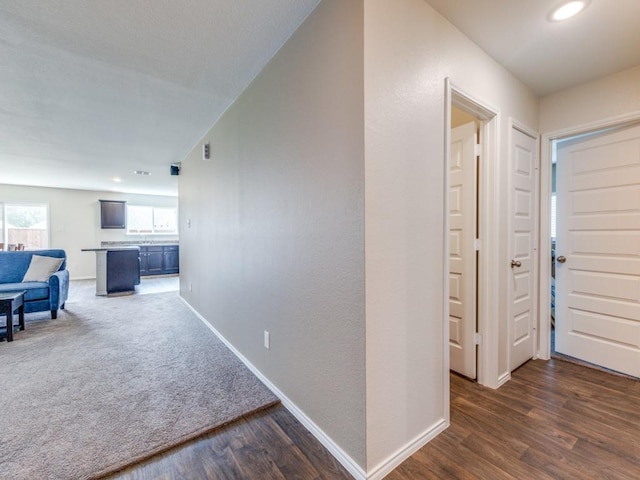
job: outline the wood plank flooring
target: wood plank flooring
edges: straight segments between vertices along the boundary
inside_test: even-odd
[[[529,362],[513,373],[513,379],[498,390],[487,389],[456,375],[451,374],[451,427],[415,454],[387,476],[387,480],[423,479],[506,479],[637,480],[640,476],[640,382],[559,360]],[[285,408],[279,405],[255,415],[112,476],[118,480],[163,479],[302,479],[347,479],[352,478],[337,462]]]
[[[415,479],[559,479],[584,480],[605,479],[628,480],[640,478],[640,382],[560,360],[531,361],[513,373],[512,380],[498,390],[487,389],[458,376],[451,374],[451,427],[416,453],[388,476],[386,480]]]
[[[451,374],[451,427],[415,454],[387,476],[387,480],[424,479],[542,479],[583,479],[636,480],[640,478],[640,381],[615,375],[556,359],[548,361],[531,361],[513,373],[512,380],[498,390],[488,389],[455,375]],[[340,480],[352,478],[318,441],[280,404],[161,454],[109,477],[113,480],[260,479]],[[144,279],[137,293],[141,294],[177,290],[177,278]],[[72,281],[73,301],[87,300],[95,296],[95,281]]]
[[[321,444],[280,404],[240,420],[189,443],[182,445],[142,463],[129,468],[107,478],[114,480],[192,480],[215,479],[234,480],[239,479],[276,480],[347,480],[352,478]]]

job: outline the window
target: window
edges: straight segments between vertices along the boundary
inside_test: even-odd
[[[177,210],[174,208],[153,208],[153,225],[154,233],[177,233]]]
[[[45,204],[24,204],[0,203],[0,243],[3,250],[30,249],[45,249],[49,247],[49,233],[48,206]]]
[[[177,221],[177,209],[170,207],[155,207],[145,206],[127,205],[126,209],[127,213],[127,234],[178,234]]]

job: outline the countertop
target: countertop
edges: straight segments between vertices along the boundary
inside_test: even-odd
[[[101,248],[107,248],[130,247],[132,246],[137,247],[164,246],[179,246],[178,241],[172,241],[169,240],[165,241],[119,241],[101,242]]]
[[[138,246],[129,245],[131,246],[113,246],[94,248],[88,248],[82,249],[80,250],[84,252],[87,251],[92,251],[96,252],[103,251],[112,251],[133,250],[139,250]]]

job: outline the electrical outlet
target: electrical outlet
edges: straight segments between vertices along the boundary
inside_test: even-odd
[[[264,333],[264,346],[266,349],[270,349],[270,334],[269,332],[265,330]]]

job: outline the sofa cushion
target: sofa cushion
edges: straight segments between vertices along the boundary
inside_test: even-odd
[[[49,277],[55,273],[59,268],[63,261],[63,259],[46,256],[42,256],[34,254],[31,259],[29,267],[22,280],[24,282],[44,282],[48,281]]]
[[[46,299],[49,297],[49,284],[46,282],[30,282],[26,283],[14,283],[0,284],[0,292],[25,291],[25,302]]]
[[[17,283],[21,282],[25,274],[28,269],[33,255],[45,256],[59,258],[64,260],[59,270],[65,270],[66,266],[66,255],[64,250],[56,249],[49,250],[19,251],[0,251],[0,284],[5,283]]]

